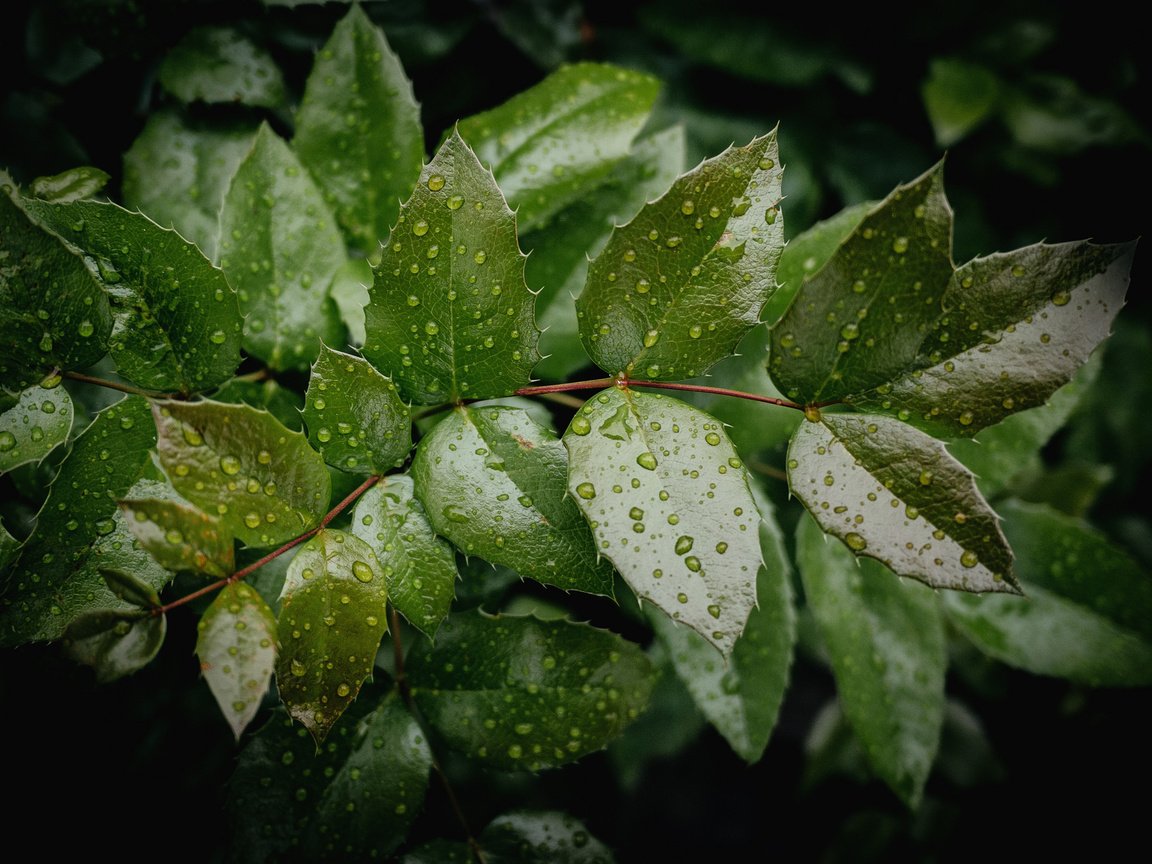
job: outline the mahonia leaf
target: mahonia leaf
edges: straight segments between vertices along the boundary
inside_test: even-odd
[[[321,457],[310,447],[302,434],[288,429],[267,412],[247,406],[203,401],[195,403],[159,402],[153,408],[160,461],[174,488],[191,503],[220,519],[220,526],[249,546],[261,547],[286,542],[315,526],[327,510],[331,492],[331,479]]]
[[[292,560],[281,595],[281,608],[278,619],[279,647],[276,670],[279,692],[291,715],[306,726],[319,746],[335,722],[355,699],[365,679],[371,674],[379,643],[387,629],[386,586],[373,551],[367,543],[356,536],[332,529],[323,529],[307,542]]]
[[[406,475],[388,475],[360,497],[352,514],[351,531],[371,546],[380,565],[390,602],[417,629],[432,639],[451,607],[458,575],[455,553],[451,546],[436,534],[420,501],[415,497],[412,479]]]
[[[63,635],[63,648],[66,655],[75,661],[94,668],[98,683],[107,683],[132,673],[146,665],[155,657],[163,643],[166,632],[166,616],[139,611],[95,610],[82,614],[69,624]]]
[[[271,414],[287,428],[296,431],[303,431],[304,426],[302,416],[304,401],[303,395],[273,380],[258,381],[235,378],[213,393],[212,398],[217,401],[230,404],[247,404],[254,408],[264,410]]]
[[[731,353],[743,335],[760,322],[761,309],[776,287],[776,266],[785,242],[780,211],[782,171],[774,132],[704,162],[677,180],[665,195],[644,207],[628,224],[616,229],[604,250],[590,263],[585,287],[577,302],[581,335],[588,354],[605,371],[654,380],[694,378]]]
[[[997,104],[1000,87],[998,78],[986,67],[954,58],[935,58],[930,62],[928,76],[921,86],[921,96],[938,145],[946,149],[965,137],[992,114]]]
[[[536,771],[568,763],[600,749],[616,737],[645,709],[656,676],[649,660],[639,647],[611,632],[564,620],[542,621],[532,617],[490,616],[478,611],[451,615],[440,628],[435,645],[422,640],[415,645],[407,670],[418,708],[447,743],[481,763],[499,769]]]
[[[127,604],[140,608],[151,610],[160,606],[159,594],[152,585],[134,575],[123,571],[111,569],[101,569],[101,574],[112,593]]]
[[[220,578],[230,575],[235,569],[233,536],[227,525],[221,525],[220,520],[196,508],[174,500],[128,499],[119,502],[126,515],[126,523],[140,545],[164,568],[175,571],[192,571]]]
[[[61,385],[50,388],[36,386],[23,391],[15,405],[0,413],[0,474],[29,463],[39,463],[55,448],[66,441],[72,427],[74,411],[72,401],[67,391]]]
[[[70,202],[92,197],[101,191],[110,179],[110,175],[101,169],[89,166],[81,166],[50,176],[36,177],[29,186],[30,197],[44,200],[54,203]]]
[[[286,91],[282,73],[269,53],[233,27],[197,27],[188,32],[165,56],[159,67],[158,80],[163,89],[183,102],[234,103],[271,108],[279,107],[285,100]]]
[[[405,396],[415,403],[433,404],[451,400],[504,396],[529,383],[531,370],[539,357],[537,346],[539,335],[533,316],[534,299],[524,281],[524,259],[516,240],[516,220],[491,176],[457,134],[453,133],[423,170],[413,195],[404,205],[378,265],[365,314],[366,339],[362,354],[399,384]]]
[[[478,837],[487,864],[611,864],[615,860],[610,850],[590,833],[582,823],[566,813],[547,811],[514,811],[495,818]]]
[[[625,157],[634,137],[643,127],[659,93],[660,81],[645,73],[606,64],[580,63],[560,67],[539,83],[492,110],[459,121],[459,134],[474,148],[479,159],[491,169],[510,205],[516,209],[521,230],[536,228],[605,179],[617,161]]]
[[[309,431],[309,440],[331,466],[350,473],[382,473],[403,464],[411,447],[411,422],[409,408],[400,398],[395,384],[363,359],[321,346],[321,352],[312,367],[303,415]]]
[[[277,626],[276,617],[267,604],[252,587],[233,581],[225,586],[199,620],[196,650],[202,673],[221,711],[238,740],[259,709],[270,683],[275,663]]]
[[[755,602],[756,576],[762,564],[758,527],[761,518],[748,485],[747,472],[718,420],[680,400],[613,387],[589,400],[572,420],[562,439],[569,452],[569,490],[590,524],[601,554],[611,560],[637,596],[654,604],[661,612],[699,632],[725,656],[729,656]]]
[[[362,346],[366,340],[364,308],[370,300],[368,286],[373,282],[373,272],[370,262],[366,259],[358,259],[352,258],[335,274],[330,290],[330,294],[340,310],[341,317],[349,331],[349,343],[354,346]]]
[[[396,220],[399,202],[410,194],[424,158],[424,136],[420,121],[420,109],[398,57],[389,46],[382,30],[374,25],[360,6],[355,3],[336,25],[330,38],[317,55],[295,118],[296,127],[293,148],[319,184],[349,239],[366,252],[374,252]]]
[[[460,407],[444,418],[418,446],[411,471],[417,494],[434,529],[466,554],[511,567],[523,576],[559,588],[612,596],[613,570],[607,561],[601,560],[579,509],[567,494],[567,455],[562,444],[549,430],[535,423],[523,410],[501,406]]]
[[[789,445],[788,471],[790,488],[825,531],[841,539],[855,554],[878,559],[899,575],[917,579],[933,587],[976,592],[1021,593],[1012,571],[1012,552],[1002,534],[996,515],[979,492],[971,474],[946,451],[942,443],[907,425],[882,415],[824,413],[818,422],[803,422]]]
[[[243,348],[275,369],[306,369],[316,355],[322,342],[333,344],[344,338],[338,309],[328,294],[329,284],[346,259],[343,239],[317,186],[285,142],[264,123],[257,134],[252,148],[236,170],[220,210],[219,264],[238,293],[240,309],[245,314]]]
[[[944,685],[947,657],[943,621],[937,601],[928,588],[896,579],[886,568],[871,560],[856,561],[842,544],[829,542],[812,521],[804,518],[798,528],[797,557],[807,600],[826,644],[841,703],[874,771],[913,809],[917,806],[937,752],[944,713]]]

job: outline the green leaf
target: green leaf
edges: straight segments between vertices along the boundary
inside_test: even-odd
[[[839,538],[857,555],[876,558],[901,576],[913,577],[931,586],[967,591],[1021,593],[1012,571],[1012,553],[998,525],[998,517],[978,491],[973,476],[946,451],[943,444],[898,421],[878,415],[824,414],[819,422],[804,422],[794,435],[788,451],[789,485],[823,530]]]
[[[8,567],[15,559],[22,544],[11,535],[3,524],[2,518],[0,518],[0,574],[4,573]]]
[[[286,96],[283,76],[269,53],[233,27],[197,27],[188,32],[178,43],[167,52],[159,67],[158,80],[163,89],[183,102],[234,103],[271,108],[281,106]]]
[[[148,610],[155,609],[161,605],[158,593],[154,587],[147,582],[130,573],[118,570],[102,569],[101,574],[112,593],[127,604]]]
[[[1036,674],[1056,676],[1092,686],[1147,686],[1152,683],[1152,575],[1088,524],[1043,506],[1010,501],[1001,507],[1005,532],[1017,554],[1017,571],[1028,596],[1019,598],[945,598],[949,619],[984,652],[1008,664]]]
[[[893,413],[932,434],[951,437],[970,436],[1016,411],[1042,405],[1057,388],[1068,382],[1101,341],[1109,335],[1112,322],[1122,306],[1136,244],[1097,245],[1077,242],[1052,246],[1042,244],[974,260],[957,269],[942,298],[945,311],[928,334],[912,367],[900,376],[849,402],[871,409]]]
[[[370,263],[365,259],[349,259],[335,274],[330,290],[330,295],[339,308],[341,317],[348,329],[350,345],[362,346],[366,338],[364,309],[370,298],[368,286],[373,282],[373,272]]]
[[[90,257],[99,282],[104,286],[115,319],[108,348],[120,375],[144,388],[195,393],[223,383],[232,376],[240,362],[241,319],[234,294],[223,274],[196,247],[171,230],[162,228],[140,213],[133,213],[114,204],[89,201],[55,204],[31,200],[25,202],[30,214]]]
[[[318,524],[329,504],[331,480],[321,457],[310,447],[301,433],[290,431],[268,413],[247,406],[205,401],[195,403],[157,402],[153,410],[160,461],[177,492],[202,510],[220,518],[220,527],[250,546],[270,546],[289,541]]]
[[[66,441],[71,430],[74,414],[72,401],[65,388],[58,386],[52,388],[32,387],[22,392],[16,404],[0,414],[0,475],[21,465],[40,462],[60,444]]]
[[[411,470],[417,496],[423,504],[432,527],[464,553],[509,566],[522,576],[564,589],[612,596],[613,568],[599,557],[590,532],[574,502],[567,495],[568,457],[559,439],[519,409],[497,406],[471,408],[462,406],[443,419],[418,446]]]
[[[230,575],[235,569],[233,535],[226,525],[221,525],[219,519],[178,501],[170,500],[128,499],[120,502],[121,508],[125,511],[126,523],[141,546],[165,568],[174,571],[191,571],[221,578]]]
[[[825,640],[843,710],[862,744],[873,769],[911,809],[919,804],[926,780],[936,756],[944,714],[944,688],[947,659],[943,619],[933,594],[922,586],[900,581],[875,561],[856,561],[840,543],[829,543],[813,522],[804,518],[798,528],[797,554],[806,596]]]
[[[719,421],[677,399],[614,388],[589,400],[573,419],[562,440],[569,451],[569,490],[590,524],[601,553],[612,561],[639,599],[649,601],[667,615],[697,631],[724,655],[729,656],[755,602],[756,576],[762,564],[758,527],[761,518],[748,486],[747,473]]]
[[[770,372],[777,386],[791,399],[811,403],[839,399],[883,384],[910,367],[929,327],[940,315],[942,296],[953,268],[950,260],[952,213],[943,192],[941,163],[915,180],[898,188],[865,216],[825,265],[805,280],[789,308],[772,329]]]
[[[85,166],[70,169],[52,176],[36,177],[29,186],[29,196],[55,203],[64,203],[92,197],[101,191],[110,179],[110,175],[99,168]]]
[[[1058,155],[1071,155],[1089,148],[1146,141],[1146,134],[1136,119],[1118,101],[1084,92],[1073,78],[1055,75],[1033,75],[1024,80],[1019,87],[1005,88],[1000,115],[1011,136],[1021,145],[1042,153]]]
[[[432,639],[451,607],[458,575],[454,550],[449,544],[437,536],[420,502],[414,495],[412,479],[406,475],[388,475],[361,496],[352,514],[351,531],[371,546],[380,564],[390,603],[417,629]]]
[[[295,390],[281,385],[275,380],[252,381],[241,378],[234,378],[213,394],[213,400],[230,404],[246,404],[257,409],[263,409],[270,413],[286,427],[295,431],[302,431],[304,427],[302,416],[304,397]]]
[[[449,745],[481,763],[498,769],[536,771],[568,763],[601,749],[624,730],[646,707],[655,677],[651,663],[639,647],[606,630],[567,621],[542,621],[529,617],[490,616],[478,611],[451,615],[439,630],[435,646],[422,640],[414,647],[408,667],[414,698],[422,713]]]
[[[365,313],[366,341],[362,350],[366,358],[396,381],[410,400],[422,404],[434,404],[450,400],[504,396],[529,383],[531,370],[539,356],[536,348],[539,333],[533,318],[533,297],[524,282],[524,257],[516,242],[516,217],[507,207],[499,189],[468,146],[454,132],[423,171],[412,197],[404,204],[377,269]]]
[[[196,647],[202,673],[221,711],[238,740],[259,709],[270,683],[275,663],[277,624],[274,613],[255,590],[241,582],[226,584],[199,620]]]
[[[394,383],[361,358],[333,350],[324,345],[312,367],[303,415],[309,431],[309,440],[329,464],[349,473],[380,474],[403,464],[412,445],[410,411],[400,398]]]
[[[655,380],[671,380],[695,377],[732,352],[743,335],[760,322],[761,309],[776,287],[776,265],[784,245],[780,181],[782,171],[774,132],[704,162],[677,180],[663,197],[645,206],[630,223],[615,230],[605,249],[589,266],[586,286],[576,303],[584,346],[594,361],[606,371]]]
[[[277,370],[306,369],[318,352],[321,342],[335,344],[344,338],[338,309],[328,294],[329,284],[346,259],[343,240],[320,191],[286,143],[264,123],[257,134],[251,150],[237,168],[220,210],[219,263],[237,292],[244,319],[244,349]]]
[[[984,66],[953,58],[937,58],[931,62],[927,78],[921,86],[921,96],[935,135],[936,143],[941,147],[949,147],[965,137],[989,117],[995,108],[999,97],[999,79]]]
[[[306,726],[319,746],[341,715],[356,698],[365,679],[371,674],[379,642],[387,630],[386,585],[371,546],[356,536],[332,529],[323,529],[307,542],[292,560],[281,595],[281,608],[277,626],[280,639],[276,670],[279,692],[291,715]]]
[[[605,179],[617,161],[625,157],[634,138],[646,121],[661,87],[658,80],[650,75],[616,66],[593,63],[579,63],[560,67],[539,83],[493,109],[458,122],[458,133],[472,146],[481,162],[490,168],[510,205],[516,209],[520,230],[536,228]]]
[[[366,252],[374,252],[395,221],[399,202],[408,196],[419,174],[424,156],[424,136],[420,121],[420,109],[398,57],[390,48],[382,30],[373,24],[360,6],[354,4],[340,21],[314,61],[296,117],[296,133],[292,144],[302,163],[317,180],[350,241]]]
[[[593,836],[582,823],[566,813],[547,811],[515,811],[497,817],[481,833],[479,840],[487,864],[610,864],[615,860],[609,848]]]
[[[107,683],[130,674],[145,666],[155,657],[163,643],[166,632],[166,618],[162,615],[153,615],[142,611],[95,610],[81,615],[68,625],[63,637],[64,654],[77,662],[95,669],[97,683]]]

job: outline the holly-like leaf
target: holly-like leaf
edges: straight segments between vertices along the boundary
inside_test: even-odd
[[[808,603],[813,611],[828,651],[843,710],[863,746],[871,767],[912,809],[918,805],[937,751],[944,714],[944,682],[947,660],[943,621],[935,596],[925,587],[900,580],[873,560],[856,561],[843,545],[828,541],[812,521],[804,518],[798,528],[797,557]]]
[[[591,358],[605,371],[654,380],[671,380],[695,377],[732,352],[741,338],[760,321],[761,309],[776,287],[776,266],[784,245],[780,182],[782,173],[774,131],[704,162],[677,180],[663,197],[645,206],[628,224],[615,230],[605,249],[589,266],[586,286],[577,303],[582,341]]]
[[[756,580],[762,561],[758,530],[760,516],[748,485],[747,472],[718,420],[680,401],[663,396],[613,388],[588,401],[572,420],[562,440],[569,451],[569,490],[590,524],[601,554],[611,560],[637,596],[654,604],[661,612],[699,632],[724,655],[729,656],[755,602]]]
[[[101,169],[89,166],[83,166],[70,169],[55,175],[38,177],[33,180],[29,187],[30,197],[41,199],[55,203],[69,202],[92,197],[102,190],[109,180],[111,175]]]
[[[188,32],[164,57],[159,69],[158,80],[163,89],[183,102],[234,103],[271,108],[279,107],[285,99],[285,86],[282,73],[269,53],[233,27],[198,27]]]
[[[175,500],[127,499],[119,503],[125,512],[127,525],[141,546],[164,568],[175,571],[191,571],[221,578],[230,575],[235,569],[233,535],[226,525],[221,525],[219,518]]]
[[[954,58],[937,58],[931,62],[928,76],[921,86],[921,96],[935,135],[936,143],[941,147],[949,147],[965,137],[991,115],[997,104],[1000,89],[997,77],[986,67]]]
[[[248,546],[269,546],[286,542],[315,526],[326,511],[331,493],[331,479],[320,455],[310,447],[302,434],[288,430],[269,413],[247,406],[205,401],[194,403],[156,402],[153,413],[158,436],[157,447],[161,463],[177,492],[206,513],[219,517],[221,530],[229,531]]]
[[[149,610],[154,609],[160,606],[159,594],[153,586],[133,574],[120,570],[102,569],[101,574],[110,590],[121,600],[130,605]]]
[[[321,342],[336,344],[344,337],[337,307],[328,294],[328,286],[346,258],[343,240],[321,192],[285,142],[264,123],[257,134],[252,148],[237,169],[220,210],[219,263],[237,292],[244,319],[243,348],[275,369],[306,369],[318,352]]]
[[[199,620],[196,650],[202,673],[221,711],[238,740],[259,709],[272,677],[276,653],[276,616],[256,591],[246,584],[235,582],[225,586]]]
[[[1021,593],[1012,569],[1012,552],[1002,534],[996,515],[979,492],[971,474],[946,451],[942,443],[905,424],[881,415],[824,413],[818,422],[804,422],[796,432],[788,449],[789,485],[824,531],[841,539],[855,554],[878,559],[899,575],[917,579],[933,587],[978,592]]]
[[[509,566],[523,576],[559,588],[612,596],[613,569],[608,562],[601,559],[579,509],[567,494],[567,455],[561,442],[547,429],[536,424],[523,410],[501,406],[461,407],[440,422],[418,447],[411,468],[415,489],[436,532],[446,538],[467,555],[477,555],[490,562]]]
[[[114,323],[108,347],[120,375],[145,388],[195,393],[223,383],[233,375],[240,360],[241,319],[235,295],[223,273],[212,265],[195,245],[144,217],[113,204],[85,200],[56,205],[29,199],[25,206],[35,218],[88,256],[110,302]]]
[[[524,257],[516,242],[516,216],[509,210],[490,173],[481,166],[472,150],[453,132],[423,171],[411,198],[404,205],[378,265],[365,314],[366,339],[362,354],[399,384],[406,398],[424,405],[452,400],[504,396],[529,383],[531,371],[539,356],[536,346],[539,334],[533,316],[533,298],[524,281]]]
[[[371,546],[381,567],[390,602],[417,629],[432,639],[451,607],[458,573],[454,549],[436,534],[420,501],[415,497],[411,478],[406,475],[388,475],[359,498],[352,515],[351,531]]]
[[[397,55],[390,48],[382,30],[372,23],[360,6],[354,3],[315,58],[296,117],[295,151],[322,188],[349,240],[366,252],[374,252],[396,220],[399,202],[409,196],[424,158],[424,136],[420,121],[420,109]]]
[[[281,595],[281,608],[278,620],[279,648],[276,669],[278,689],[292,716],[306,726],[318,744],[323,741],[335,722],[355,699],[365,679],[371,674],[379,643],[387,629],[386,586],[371,546],[356,536],[332,529],[323,529],[304,545],[291,563]]]
[[[645,709],[656,676],[649,660],[638,646],[606,630],[562,620],[544,622],[533,617],[489,616],[479,611],[451,615],[439,630],[435,645],[421,640],[413,650],[408,667],[414,699],[428,721],[449,745],[483,764],[506,770],[539,770],[568,763],[600,749],[616,737]]]
[[[411,421],[408,407],[400,398],[395,384],[363,359],[321,346],[321,351],[312,368],[303,415],[309,431],[309,440],[330,465],[350,473],[382,473],[403,464],[411,447]]]
[[[137,671],[151,661],[162,646],[166,632],[166,617],[139,611],[96,610],[82,614],[68,625],[63,637],[63,647],[65,654],[75,661],[94,668],[98,683],[107,683]]]
[[[71,430],[74,412],[72,401],[64,387],[47,388],[36,386],[23,391],[15,405],[0,413],[0,475],[21,465],[40,462],[60,444],[66,441]]]
[[[270,413],[287,428],[296,431],[303,431],[304,426],[302,416],[304,401],[303,395],[273,380],[256,381],[239,378],[234,378],[214,393],[212,398],[217,401],[232,404],[247,404],[254,408],[265,410]]]
[[[484,850],[485,860],[491,864],[612,864],[614,858],[609,848],[593,836],[582,823],[566,813],[547,811],[515,811],[497,817],[481,833],[479,841]]]
[[[537,227],[605,179],[617,161],[625,157],[633,139],[645,123],[659,92],[659,81],[648,74],[607,64],[579,63],[560,67],[539,83],[492,110],[461,120],[457,127],[460,135],[474,148],[479,159],[491,169],[511,206],[515,207],[522,231]]]
[[[350,345],[363,346],[366,337],[364,308],[370,300],[368,286],[373,282],[373,271],[368,259],[353,259],[348,260],[335,275],[330,290],[330,294],[340,310],[341,317],[348,329]]]

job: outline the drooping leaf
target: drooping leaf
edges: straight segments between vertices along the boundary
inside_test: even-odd
[[[424,156],[424,140],[419,107],[399,59],[391,49],[381,29],[373,24],[360,6],[354,3],[315,58],[296,117],[296,133],[292,144],[302,163],[314,175],[350,241],[366,252],[374,252],[396,221],[399,202],[408,197],[418,176]]]
[[[517,210],[518,223],[523,232],[543,225],[549,218],[604,180],[617,161],[625,157],[633,139],[645,123],[659,92],[659,81],[650,75],[616,66],[594,63],[577,63],[560,67],[539,83],[497,107],[458,122],[457,131],[491,170],[510,205]]]
[[[72,401],[64,387],[47,388],[36,386],[23,391],[15,405],[0,413],[0,475],[21,465],[40,462],[53,450],[66,440],[71,430],[74,412]]]
[[[577,302],[581,335],[588,354],[605,371],[654,380],[671,380],[695,377],[732,352],[739,339],[759,322],[762,308],[776,286],[776,265],[784,245],[780,180],[782,171],[774,132],[704,162],[677,180],[665,195],[644,207],[628,224],[615,230],[605,249],[590,263],[585,287]]]
[[[451,541],[462,552],[510,567],[523,576],[559,588],[612,596],[613,569],[608,562],[601,559],[579,509],[567,494],[568,457],[561,442],[548,430],[538,425],[523,410],[501,406],[461,407],[440,422],[418,446],[411,470],[416,493],[437,533]]]
[[[387,630],[386,586],[371,546],[356,536],[333,529],[323,529],[307,542],[292,560],[281,595],[281,608],[278,620],[279,648],[275,672],[280,695],[294,718],[305,725],[318,744],[323,741],[335,722],[356,698],[365,679],[371,674],[380,639]]]
[[[1142,139],[1147,134],[1124,106],[1114,99],[1085,92],[1074,78],[1057,75],[1032,75],[1018,86],[1004,88],[1000,115],[1013,138],[1022,146],[1044,153],[1058,155],[1073,154],[1094,146],[1109,145],[1115,146]]]
[[[212,398],[217,401],[232,404],[246,404],[257,409],[263,409],[270,413],[286,427],[294,431],[302,431],[304,427],[302,416],[304,401],[302,394],[273,380],[256,381],[239,378],[234,378],[213,394]]]
[[[220,527],[250,546],[269,546],[284,543],[316,525],[327,510],[332,482],[320,455],[310,447],[301,433],[290,431],[268,413],[243,404],[233,405],[206,400],[197,403],[157,402],[152,413],[158,434],[157,447],[161,464],[177,491],[203,511],[220,518]]]
[[[321,192],[285,142],[264,123],[257,134],[251,149],[237,169],[220,209],[219,264],[235,287],[244,319],[243,348],[275,369],[306,369],[319,351],[320,343],[336,344],[344,337],[338,309],[327,292],[333,277],[346,260],[345,245]]]
[[[160,606],[159,595],[156,589],[152,585],[133,574],[124,571],[111,569],[102,569],[101,574],[112,593],[127,604],[141,608],[151,610]]]
[[[422,713],[449,745],[481,763],[503,770],[539,770],[568,763],[603,748],[646,708],[655,677],[650,661],[638,646],[606,630],[562,620],[545,622],[531,617],[490,616],[478,611],[451,615],[440,628],[435,645],[421,640],[414,648],[407,667],[414,698]]]
[[[999,79],[984,66],[954,58],[937,58],[931,62],[927,79],[921,84],[921,96],[935,135],[936,143],[941,147],[949,147],[962,139],[992,115],[999,96]]]
[[[188,505],[174,500],[125,499],[119,503],[125,512],[127,525],[143,548],[156,559],[161,566],[174,571],[186,570],[221,578],[230,575],[235,569],[233,535],[226,524],[222,525],[220,519]]]
[[[166,53],[159,67],[158,80],[163,89],[183,102],[234,103],[271,108],[279,107],[287,96],[282,72],[267,51],[236,29],[229,27],[197,27],[190,31]]]
[[[406,475],[388,475],[359,498],[352,515],[351,531],[371,546],[379,562],[390,602],[417,629],[432,639],[451,608],[458,576],[455,555],[451,546],[436,534],[421,503],[414,495],[412,479]]]
[[[363,345],[366,337],[364,308],[370,300],[369,287],[373,280],[373,270],[367,259],[351,258],[334,275],[330,291],[332,298],[337,305],[342,319],[348,329],[350,344],[358,347]]]
[[[614,388],[592,398],[574,417],[562,439],[569,452],[569,489],[591,527],[600,552],[615,564],[621,575],[640,599],[650,601],[665,614],[697,631],[724,655],[729,656],[755,602],[756,580],[762,561],[758,530],[760,515],[750,492],[745,468],[719,422],[683,402],[664,396]]]
[[[944,444],[899,421],[879,415],[824,413],[819,422],[804,422],[796,432],[788,450],[789,485],[824,531],[841,539],[855,554],[878,559],[899,575],[917,579],[933,587],[967,591],[1021,593],[1012,569],[1012,553],[998,525],[998,517],[980,494],[971,473],[945,451]]]
[[[454,132],[423,171],[411,198],[404,204],[376,271],[365,316],[366,338],[362,354],[399,384],[406,398],[424,405],[459,399],[504,396],[529,383],[531,370],[538,359],[538,331],[533,316],[533,298],[524,281],[524,258],[516,242],[516,217],[508,208],[498,187],[468,146]]]
[[[408,407],[400,398],[395,384],[363,359],[321,346],[321,351],[312,367],[303,414],[309,433],[309,440],[331,466],[350,473],[382,473],[403,464],[411,447],[411,421]]]
[[[70,169],[55,175],[38,177],[33,180],[29,187],[30,197],[41,199],[55,203],[63,203],[92,197],[102,190],[111,177],[108,173],[96,167],[84,166]]]
[[[829,542],[812,521],[804,518],[798,527],[797,556],[806,596],[827,646],[841,704],[874,770],[911,809],[917,807],[937,751],[944,714],[944,682],[947,660],[943,621],[936,599],[926,587],[902,581],[873,560],[858,561],[839,543]]]
[[[81,615],[69,624],[63,635],[64,653],[74,661],[94,668],[97,683],[107,683],[130,674],[145,666],[155,657],[163,643],[166,632],[166,617],[139,611],[95,610]]]
[[[199,620],[196,650],[202,673],[221,711],[238,740],[259,709],[272,678],[276,653],[277,624],[275,615],[256,591],[245,583],[233,582],[225,586]]]
[[[608,847],[592,835],[582,823],[566,813],[547,811],[516,811],[496,817],[482,832],[479,841],[488,864],[612,864],[615,859]]]

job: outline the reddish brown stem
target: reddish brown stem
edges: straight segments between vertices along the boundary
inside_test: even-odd
[[[745,399],[803,411],[805,406],[783,399],[755,394],[731,389],[704,385],[631,379],[622,377],[617,379],[610,378],[594,379],[586,381],[524,387],[517,390],[515,395],[523,396],[544,395],[568,391],[603,389],[614,385],[697,392]],[[819,404],[812,407],[827,407],[832,402]]]
[[[59,373],[63,377],[134,395],[158,399],[173,399],[184,398],[183,394],[163,393],[141,389],[131,385],[100,378],[75,371],[66,371]]]

